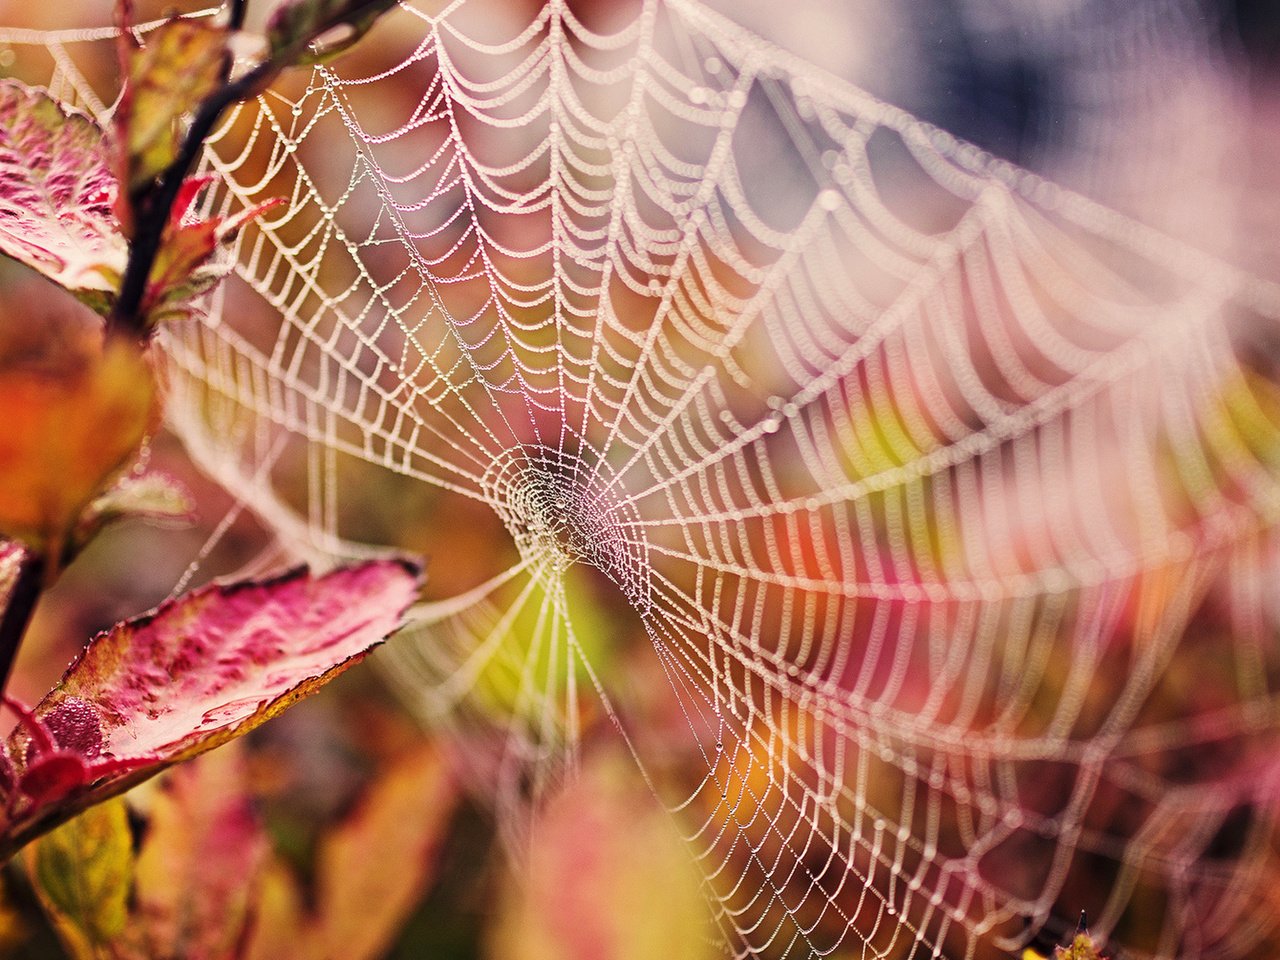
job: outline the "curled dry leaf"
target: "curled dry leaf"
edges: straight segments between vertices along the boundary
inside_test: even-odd
[[[151,613],[120,624],[92,640],[61,680],[8,740],[4,773],[5,823],[0,833],[0,855],[8,856],[25,843],[88,806],[120,792],[171,765],[249,731],[352,665],[400,624],[402,613],[416,597],[420,578],[416,566],[389,559],[343,568],[318,577],[300,569],[268,581],[211,586],[168,602]]]
[[[77,350],[53,364],[22,362],[7,363],[0,357],[0,456],[0,535],[20,539],[56,558],[82,512],[136,452],[146,432],[155,425],[159,414],[156,387],[150,363],[137,344],[113,338],[103,342],[100,335],[85,339]]]
[[[117,182],[108,164],[101,128],[88,116],[64,106],[42,90],[30,88],[13,81],[0,81],[0,252],[21,261],[105,314],[124,271],[128,251],[113,214]]]
[[[157,471],[127,474],[91,502],[81,517],[75,533],[76,546],[84,544],[105,526],[122,520],[137,519],[161,526],[184,527],[196,520],[196,507],[192,495],[179,481],[165,473]]]

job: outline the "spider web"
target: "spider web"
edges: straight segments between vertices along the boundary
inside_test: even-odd
[[[218,292],[206,321],[167,332],[172,419],[198,461],[270,521],[293,552],[318,558],[357,554],[361,543],[424,547],[432,554],[430,593],[383,662],[408,703],[430,721],[464,731],[511,813],[568,774],[604,729],[623,739],[688,836],[728,951],[736,956],[993,957],[1063,936],[1087,908],[1092,928],[1131,957],[1232,958],[1267,955],[1275,940],[1277,670],[1272,529],[1280,502],[1280,399],[1273,384],[1278,291],[968,145],[764,42],[692,0],[585,6],[553,1],[535,12],[464,2],[399,10],[376,44],[242,108],[221,128],[204,161],[226,184],[207,204],[229,209],[275,194],[289,201],[239,238],[235,283]],[[105,112],[69,50],[104,34],[8,34],[51,55],[55,93]]]

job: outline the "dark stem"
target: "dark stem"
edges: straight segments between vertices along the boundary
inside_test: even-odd
[[[162,243],[173,205],[180,188],[200,154],[205,142],[228,106],[258,94],[284,68],[293,64],[316,37],[332,27],[334,23],[323,23],[308,35],[295,38],[293,42],[234,81],[228,82],[202,102],[195,114],[176,159],[142,195],[133,198],[135,229],[119,294],[107,322],[108,329],[122,331],[136,337],[146,337],[148,330],[143,306],[149,276]],[[386,0],[358,0],[341,14],[347,20],[368,10],[389,5]],[[247,0],[230,0],[230,26],[236,30],[243,22]]]
[[[251,95],[280,68],[274,61],[265,61],[237,80],[222,87],[201,104],[194,117],[176,159],[164,172],[137,212],[135,231],[119,293],[108,320],[108,327],[142,337],[147,333],[145,316],[142,309],[148,279],[161,245],[175,199],[183,182],[194,165],[207,139],[227,106]]]
[[[24,547],[21,551],[17,572],[12,584],[4,610],[0,615],[0,695],[4,692],[14,661],[41,592],[45,569],[45,557]]]
[[[230,0],[229,9],[229,14],[228,29],[233,32],[243,29],[247,8],[247,0]]]

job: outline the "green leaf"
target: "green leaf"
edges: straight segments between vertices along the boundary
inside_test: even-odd
[[[127,905],[133,866],[131,839],[124,800],[114,799],[89,810],[42,838],[32,849],[28,864],[38,895],[68,949],[77,960],[90,960],[99,956],[99,947],[114,940],[124,932],[128,915]]]
[[[63,106],[46,92],[12,81],[0,81],[0,252],[30,266],[101,313],[107,313],[127,261],[127,244],[112,213],[117,191],[116,180],[110,168],[103,130],[87,115]]]

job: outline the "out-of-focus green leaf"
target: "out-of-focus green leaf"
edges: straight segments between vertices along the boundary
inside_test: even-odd
[[[119,937],[125,930],[133,861],[130,836],[124,800],[114,799],[89,810],[55,830],[32,847],[27,862],[38,894],[68,949],[77,960],[93,960],[101,955],[101,947]]]
[[[172,476],[155,471],[125,475],[92,502],[82,517],[76,538],[81,541],[86,540],[107,524],[127,519],[138,519],[161,525],[181,527],[189,524],[195,520],[195,503],[189,491]]]
[[[276,9],[267,27],[267,39],[272,56],[285,56],[292,64],[303,65],[327,61],[348,49],[362,38],[382,15],[397,5],[398,0],[289,0]]]
[[[63,106],[46,92],[11,81],[0,81],[0,252],[21,261],[103,313],[108,311],[127,260],[127,246],[112,213],[117,191],[116,180],[110,168],[103,130],[88,116]]]
[[[219,86],[226,45],[226,29],[206,19],[185,19],[174,17],[147,35],[145,44],[128,48],[126,86],[115,114],[119,177],[131,194],[151,182],[176,160],[185,134],[184,118]],[[127,214],[120,219],[128,223]]]

